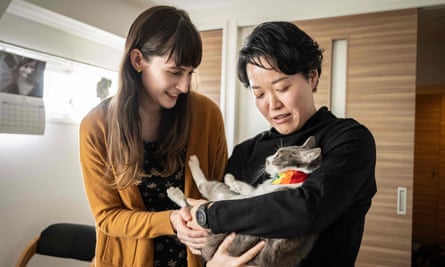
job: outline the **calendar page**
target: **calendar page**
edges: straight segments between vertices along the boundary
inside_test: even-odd
[[[45,126],[45,110],[42,98],[16,95],[4,93],[0,93],[0,133],[30,134],[34,134],[39,135],[44,134]]]
[[[43,84],[46,62],[21,55],[4,51],[0,51],[0,133],[33,134],[44,134],[45,124],[45,111],[43,99]]]

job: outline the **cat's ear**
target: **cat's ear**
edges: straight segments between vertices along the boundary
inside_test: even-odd
[[[307,139],[302,146],[302,147],[307,148],[311,148],[315,147],[316,143],[315,137],[313,136],[308,137]]]
[[[321,149],[319,148],[315,148],[305,151],[301,151],[301,158],[306,162],[310,162],[314,160],[319,157],[321,153]]]

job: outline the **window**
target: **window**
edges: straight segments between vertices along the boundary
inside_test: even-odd
[[[47,118],[59,120],[65,120],[79,123],[83,116],[87,114],[89,110],[98,104],[101,100],[97,91],[99,82],[104,79],[111,82],[107,96],[115,95],[117,88],[117,73],[111,71],[96,67],[78,63],[69,62],[68,65],[63,68],[53,66],[47,63],[47,68],[45,72],[44,83],[44,99],[47,116]]]
[[[3,43],[0,43],[0,50],[40,60],[46,62],[46,68],[44,74],[44,79],[43,100],[45,107],[46,119],[56,121],[78,123],[88,112],[92,108],[99,103],[104,96],[110,96],[115,94],[117,90],[117,72],[110,70],[53,56]]]

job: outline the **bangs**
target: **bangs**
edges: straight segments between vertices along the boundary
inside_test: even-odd
[[[197,30],[188,24],[187,25],[183,19],[178,24],[175,34],[171,37],[170,41],[170,53],[168,58],[174,60],[177,66],[191,66],[196,68],[200,65],[202,58],[202,43],[201,38]]]
[[[256,54],[258,55],[255,55],[247,57],[247,64],[251,64],[267,70],[274,70],[278,72],[282,72],[278,69],[277,70],[276,60],[266,55],[260,54]]]

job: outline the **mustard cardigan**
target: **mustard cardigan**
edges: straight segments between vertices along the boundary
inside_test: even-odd
[[[144,266],[153,267],[153,247],[152,238],[164,235],[175,235],[169,219],[172,211],[150,212],[146,211],[138,186],[134,185],[122,190],[111,188],[104,178],[107,160],[106,151],[106,119],[108,105],[103,103],[92,110],[82,121],[80,127],[80,158],[86,193],[96,224],[97,239],[95,257],[95,265],[99,267],[106,266],[126,267],[131,266]],[[195,92],[190,92],[189,99],[192,111],[191,131],[186,153],[186,160],[193,154],[198,155],[203,173],[210,179],[222,179],[228,155],[222,116],[218,106],[208,98]],[[186,166],[185,171],[185,195],[194,198],[200,198],[200,195],[192,179],[190,171]],[[200,256],[192,255],[188,249],[188,267],[195,267],[202,266]]]

